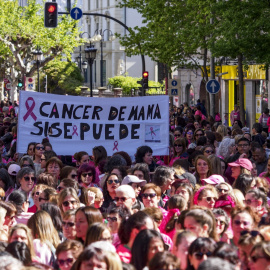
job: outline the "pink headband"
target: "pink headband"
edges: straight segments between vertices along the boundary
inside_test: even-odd
[[[202,186],[202,188],[201,186],[199,190],[195,192],[194,197],[194,205],[197,205],[198,197],[200,195],[201,191],[205,189],[206,187],[207,186]]]
[[[233,208],[235,207],[235,203],[231,197],[232,196],[227,195],[225,200],[217,200],[215,204],[214,208],[221,208],[226,206],[230,206],[229,205]]]

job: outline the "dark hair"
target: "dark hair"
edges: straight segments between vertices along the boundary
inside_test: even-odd
[[[213,253],[216,247],[217,246],[215,241],[213,239],[205,237],[199,237],[190,244],[188,251],[188,255],[189,255],[192,256],[195,252],[199,252],[203,250],[207,250]],[[194,270],[194,268],[191,264],[188,256],[187,259],[188,259],[187,270]]]
[[[178,258],[170,252],[169,251],[166,251],[162,252],[157,252],[150,261],[149,264],[149,270],[158,270],[163,269],[161,270],[174,269],[180,269],[180,263]]]
[[[141,211],[138,211],[138,212],[132,215],[127,219],[122,220],[118,232],[119,237],[122,244],[127,244],[130,238],[131,233],[134,228],[135,228],[139,230],[144,226],[146,225],[146,221],[148,218],[152,219],[147,214]]]
[[[79,192],[79,186],[77,181],[73,179],[67,178],[65,178],[61,180],[60,183],[64,183],[63,184],[65,188],[70,187],[75,189],[78,194]]]
[[[76,152],[74,155],[74,159],[78,162],[80,162],[82,158],[84,155],[88,155],[89,157],[89,154],[88,153],[84,151],[79,151],[81,152]]]
[[[105,254],[101,249],[89,246],[85,248],[76,261],[73,265],[72,268],[72,270],[79,270],[82,263],[82,262],[87,261],[93,258],[95,258],[100,262],[105,262],[107,266],[108,264]]]
[[[250,188],[251,184],[253,180],[253,177],[251,175],[245,174],[240,174],[237,178],[233,184],[233,188],[236,189],[240,190],[243,194],[245,196],[247,192]]]
[[[62,168],[60,172],[60,180],[61,180],[68,177],[68,176],[73,170],[77,171],[77,168],[76,168],[72,166],[66,166]]]
[[[120,220],[127,219],[131,216],[131,215],[130,211],[127,208],[119,206],[120,207],[115,206],[117,207],[113,207],[111,210],[110,209],[108,214],[118,214],[118,216],[122,219]]]
[[[12,202],[15,206],[17,210],[17,215],[21,214],[23,211],[22,207],[24,202],[25,203],[28,199],[28,197],[26,192],[22,190],[14,190],[10,195],[8,198],[8,201]]]
[[[107,173],[111,171],[116,167],[121,166],[127,166],[127,163],[124,157],[118,154],[111,157],[111,158],[107,160],[107,162],[104,167],[104,169]]]
[[[113,156],[116,155],[121,155],[126,161],[128,167],[130,167],[132,165],[132,161],[128,153],[124,151],[121,151],[114,153]]]
[[[111,176],[113,175],[117,176],[118,180],[120,180],[120,182],[122,181],[121,177],[120,177],[116,174],[114,173],[110,173],[112,174],[108,174],[104,182],[103,189],[104,201],[111,200],[111,198],[108,191],[107,186],[107,182],[110,177]]]
[[[82,173],[86,172],[91,171],[91,172],[93,176],[92,184],[93,183],[97,183],[98,181],[98,177],[97,179],[96,174],[95,167],[88,164],[82,164],[78,169],[77,171],[79,183],[81,183],[82,182],[81,177]]]
[[[148,263],[148,253],[150,244],[152,239],[155,238],[159,238],[161,242],[162,240],[163,246],[165,249],[165,245],[162,237],[159,232],[158,232],[154,230],[150,230],[146,229],[139,232],[136,237],[133,243],[131,251],[131,256],[132,254],[131,260],[131,264],[133,264],[137,270],[142,270]]]
[[[142,146],[138,148],[137,149],[135,156],[135,162],[138,163],[144,163],[143,159],[146,153],[151,153],[152,155],[153,151],[152,148],[148,146]]]
[[[0,170],[0,178],[5,185],[4,189],[5,193],[10,187],[14,187],[14,184],[8,173],[6,169],[2,168]]]
[[[135,171],[139,171],[143,172],[144,176],[144,180],[146,180],[148,184],[149,181],[150,183],[149,169],[148,165],[144,163],[137,163],[132,169],[131,173],[134,174]]]
[[[27,151],[26,151],[28,154],[28,151],[31,145],[34,145],[35,148],[36,142],[30,142],[27,147]],[[33,148],[33,150],[34,150],[34,149]]]
[[[167,183],[170,180],[168,180],[171,176],[171,174],[174,174],[174,169],[170,167],[162,166],[158,166],[160,167],[157,167],[154,173],[153,179],[153,183],[158,186],[160,187]]]
[[[242,141],[243,142],[247,142],[250,146],[250,140],[246,139],[248,138],[243,137],[241,138],[237,141],[237,145],[238,144]]]
[[[122,179],[126,176],[127,176],[127,171],[125,166],[116,166],[118,167],[114,167],[109,173],[110,173],[115,169],[119,170],[121,175]]]
[[[46,162],[53,157],[57,157],[57,154],[52,150],[47,150],[49,151],[44,151],[43,156],[44,154],[45,160]],[[44,146],[45,148],[45,145]]]
[[[218,242],[217,245],[216,249],[214,250],[213,255],[214,257],[218,257],[220,258],[228,261],[234,265],[238,264],[240,260],[238,254],[238,249],[234,246],[230,244],[228,244],[224,242]]]
[[[207,138],[204,136],[202,136],[198,138],[196,142],[197,146],[203,146],[207,144]]]
[[[103,145],[102,147],[101,145],[99,146],[95,146],[92,150],[94,156],[95,166],[99,166],[97,165],[101,162],[99,161],[106,160],[107,158],[107,152]]]
[[[198,270],[234,270],[235,268],[235,266],[231,264],[227,261],[219,258],[213,257],[215,258],[209,258],[206,260],[200,263]]]
[[[262,199],[262,205],[263,207],[267,207],[267,197],[265,193],[262,190],[258,189],[251,189],[247,191],[246,194],[253,194],[253,195],[257,200]]]
[[[8,244],[8,245],[5,250],[5,251],[9,252],[12,256],[22,262],[24,266],[30,266],[32,262],[30,250],[29,247],[23,242],[15,241],[13,242]]]
[[[19,182],[25,175],[29,174],[33,174],[35,177],[35,172],[32,168],[28,167],[25,167],[20,170],[18,172],[16,176],[17,184],[19,184]]]
[[[51,216],[53,224],[55,228],[58,232],[61,232],[62,230],[62,219],[61,212],[58,206],[52,203],[45,203],[41,205],[40,206],[40,210],[44,210],[45,211]]]
[[[259,123],[254,123],[252,127],[253,130],[254,128],[257,133],[261,133],[263,130],[263,128],[261,124]]]
[[[224,216],[225,218],[225,226],[223,232],[221,233],[221,237],[228,228],[230,224],[229,218],[227,214],[223,209],[220,208],[216,208],[212,210],[212,211],[215,217],[216,215],[220,216]]]

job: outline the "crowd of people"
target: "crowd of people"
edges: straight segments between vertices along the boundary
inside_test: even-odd
[[[109,157],[105,148],[100,145],[93,147],[91,153],[79,151],[72,156],[58,156],[48,138],[42,138],[37,142],[31,142],[23,155],[16,154],[18,104],[1,103],[0,111],[0,269],[25,269],[88,270],[92,269],[115,270],[125,269],[148,270],[174,269],[189,270],[270,270],[270,217],[269,213],[270,177],[270,142],[268,135],[266,113],[252,127],[251,131],[240,122],[237,111],[229,117],[233,127],[229,127],[228,115],[223,123],[218,114],[215,119],[206,115],[206,110],[200,100],[196,106],[190,108],[186,102],[178,108],[174,106],[170,111],[169,142],[170,147],[168,156],[157,156],[151,147],[144,145],[134,150],[134,157],[123,151],[116,152]]]

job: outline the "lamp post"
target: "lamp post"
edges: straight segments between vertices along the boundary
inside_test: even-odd
[[[36,51],[33,52],[34,58],[35,62],[36,60],[38,75],[38,92],[40,92],[40,85],[39,74],[39,70],[40,62],[42,58],[42,50],[41,52],[39,45],[36,50]]]
[[[97,29],[93,38],[91,39],[95,42],[100,42],[101,57],[100,68],[100,86],[103,87],[103,50],[104,34],[107,30],[109,33],[109,41],[111,41],[115,40],[115,36],[110,29],[100,30]]]
[[[90,69],[90,96],[93,97],[92,80],[92,65],[96,56],[97,49],[91,44],[91,41],[89,45],[89,47],[88,45],[85,49],[85,57],[88,62]]]

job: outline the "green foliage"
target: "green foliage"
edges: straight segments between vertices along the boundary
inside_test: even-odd
[[[27,0],[27,6],[23,7],[19,6],[18,0],[0,0],[0,58],[5,59],[5,66],[7,70],[11,69],[10,76],[13,85],[17,85],[17,78],[25,76],[31,77],[37,69],[34,59],[33,51],[40,47],[44,57],[40,64],[40,68],[44,67],[47,63],[56,58],[60,58],[64,54],[66,59],[70,59],[72,53],[75,47],[79,46],[84,41],[79,36],[79,31],[77,25],[77,21],[71,19],[70,16],[58,16],[58,27],[53,29],[44,27],[44,6],[36,4],[35,0]]]
[[[130,94],[132,89],[138,89],[142,86],[136,82],[142,80],[142,78],[136,78],[128,76],[116,76],[108,79],[109,85],[110,85],[114,88],[122,88],[124,94]],[[150,90],[146,92],[150,94],[158,93],[162,87],[163,85],[158,82],[153,81],[149,81],[148,85],[151,87],[157,87],[159,90],[152,89]]]
[[[83,76],[81,74],[80,70],[76,65],[75,63],[71,62],[67,62],[61,61],[56,59],[48,63],[44,68],[45,73],[47,74],[47,78],[48,82],[47,84],[48,92],[52,93],[56,90],[62,90],[64,94],[75,95],[79,95],[80,93],[80,88],[79,88],[82,84],[84,80]]]

